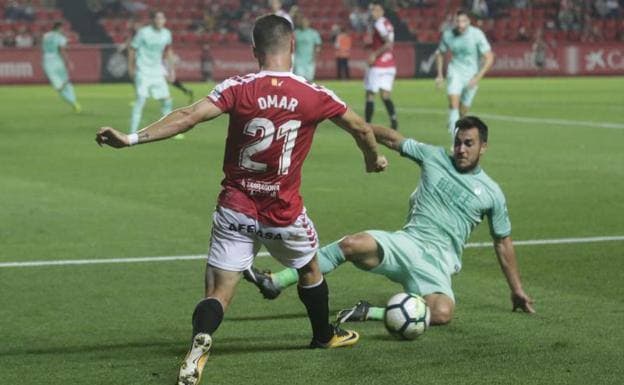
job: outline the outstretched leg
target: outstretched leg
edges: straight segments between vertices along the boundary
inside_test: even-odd
[[[367,252],[364,248],[368,248],[368,253],[373,253],[368,257],[373,258],[377,251],[377,245],[372,237],[366,233],[361,233],[355,235],[349,236],[321,248],[317,253],[318,263],[320,267],[320,271],[324,275],[329,273],[348,260],[353,262],[361,259],[366,260],[366,256]],[[257,286],[265,298],[270,299],[277,298],[282,290],[293,285],[298,282],[299,276],[296,270],[291,268],[287,268],[275,273],[262,272],[254,267],[252,267],[244,272],[245,279]],[[375,262],[369,261],[370,265]]]
[[[192,318],[193,331],[191,347],[180,369],[177,385],[197,385],[200,381],[202,372],[208,358],[212,342],[212,336],[222,322],[225,313],[234,295],[237,283],[240,279],[240,272],[228,271],[207,265],[205,276],[205,297],[196,306]]]
[[[132,109],[130,133],[134,133],[137,132],[141,121],[142,113],[146,100],[144,96],[137,95],[136,99],[133,105]]]
[[[448,131],[451,137],[451,143],[454,143],[455,129],[455,124],[460,118],[460,109],[459,111],[460,103],[460,95],[450,94],[448,95],[449,105],[449,112],[447,125],[448,127]]]
[[[71,82],[67,81],[59,91],[61,96],[67,103],[71,105],[76,113],[78,113],[81,111],[81,107],[77,100],[74,90],[74,88]]]

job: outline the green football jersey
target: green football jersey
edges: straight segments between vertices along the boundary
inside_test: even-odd
[[[41,46],[44,56],[44,60],[62,60],[59,51],[59,47],[65,47],[67,44],[67,40],[65,36],[60,32],[54,31],[49,31],[43,35]]]
[[[452,29],[448,29],[443,32],[438,49],[441,53],[451,52],[452,58],[448,66],[447,77],[458,76],[469,78],[473,77],[479,70],[481,56],[487,52],[491,51],[491,47],[484,33],[477,27],[469,26],[465,32],[455,37]]]
[[[314,61],[315,51],[315,47],[322,43],[319,33],[314,29],[309,28],[305,29],[295,29],[295,61],[301,63],[310,63]]]
[[[407,138],[401,145],[401,154],[417,162],[422,170],[419,185],[410,197],[410,208],[407,221],[403,229],[424,244],[438,249],[438,254],[443,260],[449,274],[460,272],[462,251],[472,231],[487,216],[492,237],[501,238],[511,235],[511,226],[504,196],[499,186],[479,167],[468,173],[460,173],[455,169],[452,157],[447,154],[443,148],[425,144]]]
[[[141,75],[151,77],[151,76],[158,77],[164,76],[163,57],[163,53],[166,47],[172,43],[172,36],[170,31],[166,28],[156,29],[150,25],[141,28],[136,34],[132,41],[131,45],[136,51],[136,65],[137,73]]]

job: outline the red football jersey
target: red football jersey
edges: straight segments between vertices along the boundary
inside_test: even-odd
[[[376,50],[383,46],[387,41],[394,42],[394,30],[390,21],[386,17],[381,17],[375,21],[372,26],[372,49]],[[395,67],[395,58],[392,50],[387,50],[377,57],[372,67],[380,67],[382,68]]]
[[[303,210],[303,202],[299,192],[302,165],[310,149],[317,124],[326,119],[343,115],[346,111],[346,105],[334,93],[289,72],[262,72],[229,78],[218,85],[208,96],[215,105],[230,116],[223,168],[225,177],[222,183],[223,188],[218,199],[220,205],[256,218],[261,223],[276,226],[286,226],[292,224]]]

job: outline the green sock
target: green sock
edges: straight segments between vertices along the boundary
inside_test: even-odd
[[[61,89],[60,93],[62,98],[68,103],[73,106],[76,102],[76,98],[73,87],[72,83],[68,83]]]
[[[383,320],[384,318],[385,312],[385,308],[383,307],[373,307],[371,306],[368,311],[366,320]]]
[[[168,115],[172,110],[172,99],[170,98],[166,99],[163,99],[161,102],[161,112],[162,116]]]
[[[339,240],[320,249],[319,250],[317,256],[321,271],[324,275],[332,271],[346,260],[338,244]],[[298,274],[296,270],[291,268],[287,268],[276,273],[272,274],[272,280],[279,288],[283,289],[298,283]]]
[[[142,97],[137,97],[132,108],[130,133],[133,133],[137,132],[141,121],[142,111],[146,101],[146,99]]]
[[[273,283],[277,285],[281,289],[288,287],[298,282],[298,274],[296,269],[291,268],[287,268],[271,275]]]

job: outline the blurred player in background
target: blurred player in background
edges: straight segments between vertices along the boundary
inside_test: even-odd
[[[494,57],[489,43],[485,35],[479,28],[471,26],[467,10],[458,10],[455,15],[453,27],[443,31],[440,43],[436,54],[437,76],[435,80],[437,87],[441,88],[444,80],[443,71],[444,57],[447,52],[451,53],[452,57],[447,69],[447,90],[449,105],[449,111],[447,127],[453,143],[455,125],[456,121],[467,114],[476,94],[479,82],[485,75],[491,67],[494,61]],[[483,65],[479,64],[483,57]]]
[[[388,19],[384,17],[384,9],[380,2],[372,2],[370,6],[370,10],[372,25],[369,25],[368,36],[372,50],[368,59],[369,68],[367,70],[365,77],[366,100],[365,111],[365,118],[367,122],[371,122],[374,112],[374,103],[375,95],[379,92],[390,119],[391,127],[398,130],[398,122],[395,107],[391,98],[391,93],[396,73],[396,65],[393,51],[394,35],[394,30],[392,25]]]
[[[166,79],[170,84],[184,93],[189,99],[189,105],[194,99],[193,91],[185,86],[176,76],[176,67],[180,60],[179,56],[173,53],[164,58],[163,62]],[[131,46],[133,40],[141,26],[136,20],[130,20],[128,23],[128,36],[124,42],[118,46],[118,52],[125,52],[127,53]],[[133,101],[132,105],[134,105]]]
[[[73,67],[69,61],[65,49],[68,41],[62,32],[62,22],[55,22],[51,31],[44,34],[42,40],[42,63],[44,71],[51,84],[64,100],[72,106],[75,112],[80,113],[81,107],[77,101],[73,86],[70,81],[67,69]]]
[[[171,60],[173,53],[171,46],[172,42],[172,34],[165,26],[166,19],[164,13],[159,11],[153,11],[151,15],[151,24],[140,28],[132,40],[128,53],[128,74],[134,80],[136,97],[132,110],[130,132],[135,133],[140,125],[143,109],[148,96],[158,100],[161,104],[161,112],[163,116],[169,114],[172,109],[172,103],[167,82],[165,70],[163,66],[163,53],[165,53],[165,60]]]
[[[299,24],[295,30],[294,74],[304,77],[307,81],[313,81],[315,77],[315,73],[316,57],[320,51],[322,42],[318,31],[313,28],[311,28],[309,19],[306,17],[302,17]]]
[[[367,172],[381,172],[387,165],[386,158],[379,156],[373,130],[330,90],[304,81],[290,72],[294,41],[292,25],[285,19],[274,14],[258,18],[253,29],[253,52],[260,66],[261,72],[229,78],[218,85],[209,95],[192,105],[175,111],[138,132],[126,135],[110,127],[101,127],[96,136],[96,142],[118,148],[166,139],[186,131],[199,123],[213,119],[224,113],[230,116],[223,168],[225,175],[215,211],[205,277],[205,297],[197,305],[192,317],[193,333],[192,344],[179,372],[178,385],[194,385],[198,383],[212,345],[212,336],[218,328],[233,297],[242,272],[251,267],[254,258],[263,244],[283,265],[297,269],[299,298],[306,308],[312,330],[311,348],[335,348],[354,345],[360,339],[358,334],[329,323],[329,289],[321,273],[316,256],[318,237],[313,224],[307,215],[299,191],[303,163],[310,149],[317,124],[328,119],[351,134],[362,151]]]
[[[282,17],[288,20],[288,21],[294,29],[294,25],[292,17],[289,13],[283,9],[283,4],[281,0],[269,0],[269,5],[271,10],[274,15]]]
[[[337,77],[339,79],[350,79],[349,64],[349,59],[351,54],[352,42],[351,35],[340,26],[335,24],[335,39],[334,44],[336,61]]]
[[[541,72],[545,69],[547,57],[548,49],[548,45],[545,40],[543,36],[543,32],[542,28],[538,28],[535,34],[535,38],[532,47],[532,55],[533,63],[537,69]]]
[[[511,292],[512,309],[533,313],[532,300],[523,290],[511,236],[511,226],[504,196],[499,186],[480,168],[480,158],[487,150],[488,128],[479,118],[469,116],[458,120],[453,156],[449,156],[442,147],[436,147],[403,137],[399,132],[373,125],[376,140],[416,163],[422,170],[419,185],[410,197],[408,219],[401,230],[393,232],[370,230],[345,237],[320,249],[318,253],[319,265],[325,275],[346,262],[351,262],[359,269],[381,275],[402,285],[403,291],[423,297],[431,310],[431,325],[445,324],[451,321],[455,305],[455,300],[450,278],[461,270],[463,249],[473,230],[487,216],[495,251]],[[252,267],[244,278],[255,284],[267,299],[276,298],[282,290],[296,282],[296,273],[291,269],[285,269],[274,274],[264,272]],[[372,307],[367,301],[360,301],[355,307],[338,312],[339,322],[374,320],[384,320],[385,307]]]

